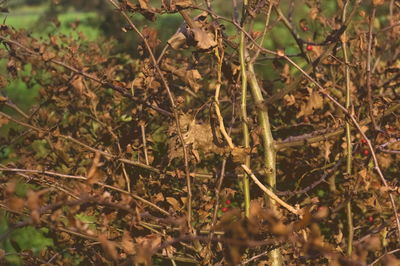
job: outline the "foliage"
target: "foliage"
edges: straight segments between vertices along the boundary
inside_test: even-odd
[[[69,5],[78,5],[80,1],[52,1],[47,12],[53,24],[45,37],[5,24],[0,25],[1,58],[4,66],[0,76],[0,172],[1,188],[0,258],[14,265],[27,264],[90,265],[139,263],[160,265],[167,262],[205,265],[223,263],[230,265],[258,263],[262,265],[350,265],[380,262],[384,265],[399,264],[396,254],[400,247],[398,164],[400,144],[399,127],[399,59],[393,56],[399,54],[399,6],[392,1],[245,1],[241,2],[205,1],[208,7],[191,0],[159,1],[109,1],[107,8],[102,1],[87,2],[81,9],[107,14],[113,30],[86,38],[77,21],[69,21],[68,29],[58,22]],[[101,24],[88,12],[84,17],[95,21],[85,29]],[[128,49],[118,43],[127,40],[130,44]],[[184,21],[175,27],[178,18]]]

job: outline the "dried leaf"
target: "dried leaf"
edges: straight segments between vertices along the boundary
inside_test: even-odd
[[[70,83],[76,90],[80,95],[83,94],[85,87],[83,77],[80,75],[76,75],[72,80]]]
[[[190,7],[191,5],[192,7],[192,3],[191,0],[176,0],[174,1],[176,6],[181,8],[181,9]]]
[[[295,104],[296,102],[295,98],[292,94],[288,94],[283,97],[283,98],[285,105],[290,106]]]
[[[116,261],[117,259],[118,261],[118,254],[115,243],[112,241],[110,241],[108,240],[106,235],[102,234],[98,236],[98,240],[100,243],[107,256]]]
[[[170,46],[174,49],[178,49],[183,48],[186,46],[195,46],[201,50],[209,50],[212,48],[217,46],[217,41],[216,43],[215,37],[213,33],[206,30],[206,23],[207,13],[202,13],[194,18],[194,23],[195,27],[191,28],[185,23],[181,25],[177,32],[167,41]]]
[[[155,48],[160,44],[160,40],[158,40],[157,35],[158,34],[156,29],[149,27],[144,27],[143,31],[142,29],[142,34],[143,36],[147,41],[152,51],[154,52]]]
[[[374,0],[372,1],[374,6],[378,6],[384,4],[384,0]]]
[[[127,254],[131,255],[135,254],[135,245],[131,236],[130,237],[130,233],[128,231],[124,231],[121,243],[121,245],[124,250]]]
[[[46,51],[42,56],[43,60],[48,61],[56,57],[56,54],[55,53],[50,51]]]
[[[137,263],[143,263],[146,265],[151,265],[151,259],[152,251],[161,244],[161,235],[151,234],[144,237],[137,237],[136,240],[137,243],[135,247],[136,252],[135,261]]]
[[[190,30],[194,33],[194,39],[196,43],[196,47],[202,50],[208,50],[218,45],[217,44],[217,43],[214,38],[215,38],[213,34],[209,33],[204,30],[200,28],[195,28]]]
[[[196,81],[202,78],[198,70],[197,69],[193,69],[188,71],[187,71],[185,76],[185,80],[188,82],[190,87],[196,92],[198,92],[200,88],[200,85]]]
[[[174,50],[177,50],[183,48],[186,43],[186,38],[184,34],[180,31],[179,31],[173,35],[167,42]]]
[[[321,109],[323,106],[323,99],[319,92],[313,91],[310,87],[308,90],[310,94],[309,98],[307,102],[308,103],[302,103],[300,107],[300,112],[296,115],[296,119],[297,118],[304,116],[308,116],[312,114],[315,109]]]
[[[237,163],[245,163],[246,159],[247,156],[250,155],[250,148],[236,147],[234,147],[231,152],[232,158],[233,161]]]
[[[180,204],[178,200],[172,197],[166,197],[167,202],[173,207],[175,211],[177,211],[181,209]]]
[[[9,119],[3,116],[0,116],[0,127],[1,127],[8,124],[9,123]]]

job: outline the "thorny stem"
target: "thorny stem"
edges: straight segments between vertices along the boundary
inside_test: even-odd
[[[248,66],[248,73],[247,73],[249,80],[254,102],[258,112],[258,122],[262,132],[263,145],[264,155],[264,163],[266,174],[266,182],[271,188],[275,188],[276,184],[276,152],[274,146],[274,141],[272,136],[271,127],[269,120],[267,106],[262,107],[260,106],[264,100],[262,94],[261,89],[256,78],[253,64],[249,63]],[[269,253],[271,260],[271,265],[277,266],[282,264],[282,257],[280,249],[275,249]],[[276,209],[276,201],[270,197],[268,201],[271,208]]]
[[[345,108],[349,111],[351,104],[351,96],[350,79],[349,60],[347,52],[347,35],[345,30],[342,36],[342,47],[344,58],[345,66],[344,64],[345,70],[346,92],[346,99]],[[354,232],[353,223],[352,204],[351,196],[346,204],[347,224],[348,229],[347,250],[347,254],[350,256],[352,252]],[[352,172],[352,151],[351,130],[349,121],[346,121],[346,158],[346,175],[350,176]],[[344,23],[346,16],[346,10],[350,1],[348,1],[344,4],[342,18],[342,23]]]
[[[370,17],[369,26],[368,40],[367,57],[367,67],[366,80],[367,94],[368,108],[370,119],[371,117],[372,124],[375,130],[379,129],[379,128],[375,120],[373,112],[373,100],[372,96],[371,79],[371,57],[372,43],[373,35],[372,37],[373,26],[373,22],[375,18],[376,7],[373,4],[372,12]]]
[[[184,164],[187,187],[187,223],[191,233],[195,233],[192,226],[191,222],[192,218],[192,189],[190,173],[189,164],[188,153],[184,138],[181,129],[179,115],[175,102],[173,93],[171,91],[167,81],[164,76],[157,63],[157,61],[147,40],[141,33],[132,21],[131,19],[125,11],[121,9],[119,5],[113,0],[108,0],[121,14],[126,20],[130,26],[138,35],[143,41],[149,54],[154,67],[156,70],[167,92],[176,123],[178,135],[182,146],[184,158]]]
[[[247,108],[247,85],[246,62],[246,55],[247,51],[246,47],[245,36],[243,32],[240,32],[240,45],[239,49],[240,60],[241,82],[241,117],[243,136],[243,142],[244,148],[249,149],[250,147],[250,138],[248,125]],[[249,178],[246,172],[243,177],[243,185],[245,204],[245,216],[249,218],[250,212],[250,193]],[[242,13],[242,17],[241,26],[243,27],[247,5],[248,5],[247,0],[244,0],[243,4]],[[250,168],[251,158],[249,153],[245,158],[245,165]]]

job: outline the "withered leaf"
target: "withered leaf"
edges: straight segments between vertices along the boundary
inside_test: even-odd
[[[56,57],[56,54],[55,53],[50,51],[45,51],[47,52],[44,52],[42,56],[43,60],[48,61]]]
[[[194,46],[201,50],[209,50],[212,48],[218,46],[213,32],[208,32],[207,27],[206,19],[207,17],[207,13],[202,13],[194,18],[194,28],[190,28],[186,23],[183,23],[176,33],[168,40],[168,44],[174,49],[178,49],[186,47],[184,45],[190,46]]]
[[[192,5],[192,1],[190,0],[176,0],[174,1],[176,6],[182,8],[187,8],[191,6]]]
[[[183,48],[186,42],[186,36],[180,31],[176,32],[167,42],[174,50],[177,50]]]
[[[214,138],[210,124],[202,124],[196,123],[195,119],[189,114],[185,114],[180,116],[180,120],[181,130],[184,136],[184,140],[186,145],[191,145],[192,151],[197,151],[201,152],[206,156],[212,154],[222,154],[226,151],[224,147],[217,146],[214,142]],[[183,158],[183,154],[180,141],[176,129],[176,124],[172,122],[168,131],[170,137],[168,141],[168,152],[169,160],[171,161],[175,158]]]
[[[296,117],[297,118],[304,116],[308,116],[312,114],[315,109],[321,109],[323,106],[323,99],[319,92],[315,91],[312,90],[314,89],[309,88],[308,90],[310,95],[308,99],[307,103],[302,103],[301,107],[300,105],[300,110]]]
[[[180,204],[178,200],[172,197],[166,197],[167,202],[177,211],[181,209]]]
[[[112,241],[110,241],[108,240],[106,235],[102,234],[98,236],[98,240],[100,243],[107,256],[114,260],[118,260],[118,254],[115,243]]]
[[[142,29],[142,34],[143,36],[147,41],[149,45],[153,52],[154,52],[154,49],[160,44],[160,40],[157,39],[157,34],[158,34],[156,29],[149,27],[144,27],[143,31]]]
[[[135,246],[133,240],[128,231],[124,231],[121,243],[122,248],[123,248],[126,253],[131,255],[135,254]]]
[[[194,33],[194,39],[196,43],[196,47],[200,49],[201,50],[208,50],[218,45],[217,44],[217,43],[215,39],[214,40],[214,35],[211,33],[206,32],[204,29],[199,28],[195,28],[190,30]]]

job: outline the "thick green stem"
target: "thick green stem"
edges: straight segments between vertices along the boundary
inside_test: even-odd
[[[347,51],[347,39],[346,32],[344,32],[342,38],[342,48],[344,57],[345,65],[345,70],[346,92],[346,102],[345,106],[348,111],[351,105],[350,77],[349,62]],[[352,252],[353,240],[354,235],[353,218],[351,202],[351,196],[347,203],[346,209],[347,221],[348,233],[347,250],[347,254],[350,256]],[[350,123],[346,120],[346,141],[347,145],[346,149],[347,157],[346,171],[346,175],[351,175],[352,171],[352,149],[351,134],[351,130]],[[349,2],[346,2],[343,8],[342,22],[344,23],[346,16],[346,9]]]
[[[261,90],[256,78],[253,64],[249,62],[248,67],[248,72],[247,72],[250,85],[255,106],[257,106],[258,110],[258,122],[260,127],[262,131],[263,147],[264,151],[264,165],[266,169],[266,183],[272,188],[274,188],[276,184],[276,153],[274,145],[274,141],[272,136],[271,127],[269,120],[268,112],[267,108],[263,104],[264,101]],[[269,253],[271,265],[275,266],[282,265],[282,257],[280,249],[274,249]],[[267,200],[270,208],[274,209],[277,207],[275,201],[269,198]]]
[[[241,75],[242,81],[241,86],[242,90],[241,99],[241,112],[242,120],[243,140],[243,144],[245,148],[250,148],[250,139],[248,126],[247,122],[247,81],[246,66],[245,57],[246,53],[245,44],[245,37],[243,32],[241,32],[240,39],[240,57]],[[246,217],[249,217],[250,211],[250,197],[249,178],[246,172],[243,177],[243,186],[245,202],[245,213]],[[245,165],[250,168],[250,155],[247,155],[245,159]]]

